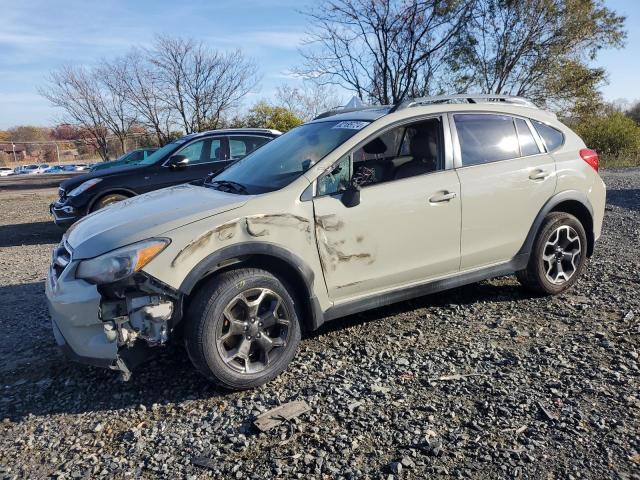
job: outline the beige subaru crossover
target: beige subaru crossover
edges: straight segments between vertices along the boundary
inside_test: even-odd
[[[601,232],[606,188],[598,174],[598,155],[553,115],[520,98],[497,96],[449,96],[416,99],[393,106],[331,111],[284,134],[204,183],[179,185],[128,199],[85,217],[72,226],[54,252],[46,290],[56,340],[73,360],[119,370],[128,379],[134,366],[171,341],[183,340],[192,362],[203,375],[227,389],[246,389],[265,383],[283,371],[294,356],[302,334],[339,317],[497,276],[516,274],[523,286],[545,294],[558,294],[576,283]]]

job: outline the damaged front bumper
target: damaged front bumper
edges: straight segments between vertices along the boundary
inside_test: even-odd
[[[63,243],[54,250],[53,260],[46,283],[46,295],[55,339],[62,350],[70,359],[81,363],[118,370],[126,381],[130,377],[132,369],[152,356],[159,346],[166,344],[174,327],[178,321],[180,313],[180,298],[152,279],[142,274],[123,283],[100,287],[75,277],[76,262],[72,261],[71,249]]]

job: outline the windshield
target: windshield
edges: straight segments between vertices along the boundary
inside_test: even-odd
[[[241,191],[251,194],[257,194],[277,190],[289,184],[332,151],[370,123],[363,121],[327,121],[304,124],[271,141],[243,159],[216,176],[210,184],[215,187],[222,182],[232,183],[240,186]]]

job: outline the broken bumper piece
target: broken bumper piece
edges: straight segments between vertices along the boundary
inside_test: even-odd
[[[130,378],[133,368],[150,358],[156,349],[152,348],[166,343],[169,337],[171,320],[174,312],[174,304],[172,300],[160,294],[146,294],[142,292],[129,293],[119,300],[105,300],[95,285],[73,278],[74,265],[70,263],[58,277],[54,268],[50,270],[45,289],[55,339],[61,349],[70,360],[90,365],[119,370],[126,381]]]

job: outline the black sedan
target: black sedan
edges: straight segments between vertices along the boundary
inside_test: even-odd
[[[133,196],[162,188],[203,179],[208,175],[217,173],[279,135],[279,131],[264,129],[229,129],[210,131],[186,136],[166,145],[134,165],[128,165],[97,171],[67,179],[60,184],[58,200],[50,205],[50,211],[56,224],[65,227],[69,226],[83,216],[111,204]]]

